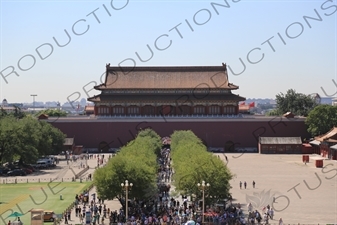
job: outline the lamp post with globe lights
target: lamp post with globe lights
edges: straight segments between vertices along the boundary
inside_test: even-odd
[[[126,209],[125,213],[126,221],[128,220],[128,193],[131,189],[133,185],[133,183],[129,183],[128,179],[127,181],[126,179],[124,183],[121,183],[121,187],[122,187],[126,194],[125,195],[126,200],[125,203]]]
[[[204,220],[205,204],[205,189],[209,188],[210,186],[210,184],[205,182],[206,181],[202,181],[201,185],[199,182],[197,185],[202,192],[202,224],[204,224]]]

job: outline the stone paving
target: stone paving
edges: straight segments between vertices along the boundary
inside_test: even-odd
[[[231,183],[232,189],[233,203],[240,203],[245,211],[248,211],[246,206],[250,201],[254,207],[260,211],[265,206],[269,204],[275,209],[275,215],[274,220],[270,220],[270,224],[278,224],[279,218],[283,218],[284,224],[337,224],[337,162],[332,160],[324,160],[324,168],[315,168],[314,156],[311,156],[309,163],[305,164],[302,161],[302,155],[270,155],[246,153],[247,154],[226,154],[228,161],[227,165],[235,176]],[[61,161],[60,165],[64,170],[51,170],[43,174],[36,176],[40,178],[61,177],[65,179],[70,179],[81,170],[79,166],[80,161],[67,165],[65,161]],[[91,159],[86,162],[90,169],[82,176],[85,180],[88,174],[93,174],[97,164],[97,159]],[[103,203],[111,210],[119,210],[121,206],[118,200],[110,200]],[[80,224],[79,218],[75,216],[75,211],[72,209],[71,219],[68,224]],[[239,184],[240,181],[246,181],[248,185],[246,189],[240,189]],[[215,154],[217,155],[226,163],[224,154]],[[89,195],[96,193],[96,189],[94,188],[90,191]],[[252,186],[253,179],[256,183],[255,189]],[[107,219],[104,224],[109,224]]]
[[[233,203],[241,203],[245,211],[248,211],[246,206],[250,201],[253,206],[261,212],[263,207],[269,204],[275,209],[275,213],[274,220],[270,220],[270,224],[278,224],[279,218],[283,218],[284,224],[337,224],[337,162],[330,160],[324,160],[324,164],[325,168],[316,168],[314,160],[315,156],[311,156],[309,163],[305,164],[302,161],[302,155],[276,155],[250,154],[226,154],[228,161],[228,166],[235,176],[231,183],[232,187],[231,192],[234,198]],[[118,200],[104,201],[108,208],[112,210],[119,210],[121,206]],[[86,173],[93,173],[96,165],[96,160],[88,160],[88,164],[91,169]],[[76,219],[74,209],[69,224],[79,224],[79,218]],[[239,184],[240,181],[246,181],[248,185],[246,189],[240,189]],[[226,163],[224,154],[217,154],[222,160]],[[68,171],[65,177],[73,175],[71,171]],[[96,192],[95,187],[90,191],[90,195]],[[253,179],[256,183],[255,189],[252,186]],[[105,224],[109,224],[107,220]]]
[[[89,170],[85,173],[82,175],[83,179],[86,179],[89,174],[92,174],[92,177],[97,166],[97,159],[93,158],[95,159],[91,159],[84,161],[89,167]],[[112,200],[104,201],[105,206],[113,211],[115,210],[120,211],[118,210],[122,207],[121,205],[117,199]],[[79,217],[76,217],[75,209],[74,208],[71,212],[71,220],[67,223],[74,225],[78,224],[82,224],[80,221]],[[64,174],[65,178],[73,177],[74,175],[73,171],[70,170],[69,169],[65,175]],[[92,194],[96,194],[97,197],[97,194],[96,189],[94,186],[89,192],[90,202],[92,198],[91,199]],[[103,167],[106,163],[108,158],[108,154],[105,154],[105,157],[104,157],[106,161],[104,162]],[[104,225],[105,225],[109,224],[109,220],[107,218],[104,223]],[[63,220],[60,224],[62,225],[65,224]],[[74,193],[74,198],[76,194],[77,193]],[[100,222],[99,225],[101,224]]]
[[[337,162],[332,160],[324,160],[324,168],[315,168],[314,156],[311,156],[310,162],[305,165],[302,161],[302,155],[291,155],[251,154],[248,153],[244,154],[226,154],[228,161],[228,168],[236,175],[231,182],[232,189],[233,203],[241,203],[246,211],[247,205],[250,201],[254,207],[261,211],[263,207],[269,204],[275,209],[275,213],[274,220],[270,220],[270,224],[278,224],[278,220],[282,218],[285,224],[337,224]],[[240,182],[247,182],[247,189],[238,187]],[[224,154],[217,154],[222,160],[226,163]],[[256,183],[255,189],[252,186],[253,179]],[[275,201],[273,204],[273,197],[275,197]]]
[[[263,207],[269,204],[275,209],[275,213],[274,220],[270,220],[270,224],[278,224],[278,220],[282,218],[285,224],[337,224],[337,162],[330,160],[324,160],[324,168],[316,168],[314,158],[312,155],[309,163],[305,164],[302,161],[302,155],[277,155],[247,154],[226,154],[228,161],[228,166],[235,176],[231,183],[232,187],[231,192],[233,196],[233,203],[241,203],[243,208],[247,213],[247,205],[250,201],[253,206],[261,212]],[[112,210],[118,210],[122,207],[116,199],[111,201],[105,201],[105,205]],[[75,213],[72,212],[72,221],[68,224],[77,224],[80,220],[75,217]],[[246,181],[248,185],[246,189],[240,189],[239,184],[240,181]],[[224,154],[217,154],[222,160],[226,163]],[[95,166],[95,160],[88,161],[88,165]],[[255,189],[252,186],[253,179],[256,183]],[[91,190],[90,194],[95,193],[95,188]],[[107,220],[105,224],[109,224]]]
[[[16,179],[18,183],[43,182],[48,182],[52,180],[56,182],[57,181],[61,181],[63,178],[63,181],[71,181],[73,177],[81,171],[84,169],[80,168],[81,162],[85,165],[85,164],[90,162],[91,167],[90,168],[86,174],[93,172],[95,167],[94,163],[97,163],[94,159],[86,161],[87,160],[78,160],[73,162],[69,160],[68,164],[67,161],[63,160],[59,161],[55,168],[41,170],[37,172],[35,172],[26,176],[8,177],[0,177],[0,183],[14,183]],[[64,159],[64,156],[60,156],[61,159]]]

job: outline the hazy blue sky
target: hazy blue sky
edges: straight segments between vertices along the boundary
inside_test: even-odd
[[[336,80],[337,62],[337,1],[318,0],[308,1],[243,1],[160,1],[136,1],[131,0],[109,1],[16,1],[2,0],[0,7],[1,11],[0,64],[1,99],[5,98],[10,102],[32,102],[31,94],[37,94],[36,101],[44,101],[53,100],[63,102],[88,97],[82,87],[89,91],[95,84],[99,84],[107,62],[117,67],[124,59],[131,58],[136,61],[136,66],[173,66],[178,65],[217,66],[224,62],[230,66],[229,80],[240,87],[235,93],[248,98],[274,98],[277,93],[284,92],[291,88],[306,94],[317,93],[324,97],[322,86],[327,94],[332,95],[337,91],[332,79]],[[149,59],[151,55],[147,45],[153,50],[153,57]],[[87,94],[92,95],[100,93],[92,90]],[[136,51],[143,60],[149,60],[143,63],[137,56]],[[171,40],[171,45],[166,50],[159,50],[168,46]],[[13,67],[19,76],[12,73]],[[66,37],[65,29],[71,38]],[[245,64],[245,69],[239,59]]]

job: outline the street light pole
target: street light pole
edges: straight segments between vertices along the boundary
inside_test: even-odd
[[[125,190],[126,194],[126,204],[125,202],[126,209],[125,213],[126,221],[127,223],[128,217],[128,193],[131,189],[133,185],[133,184],[128,182],[128,180],[125,180],[125,183],[121,183],[122,188]]]
[[[31,95],[33,98],[33,106],[35,112],[35,97],[38,95],[34,94],[31,94]]]
[[[204,220],[205,204],[205,189],[209,187],[210,185],[208,182],[206,185],[205,181],[202,181],[201,185],[200,183],[197,184],[200,189],[201,189],[202,193],[202,224],[204,224]]]

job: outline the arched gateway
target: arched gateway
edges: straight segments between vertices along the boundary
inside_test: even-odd
[[[200,116],[223,115],[234,115],[238,114],[238,102],[245,101],[245,98],[238,95],[232,94],[231,90],[237,90],[239,87],[229,82],[226,65],[218,66],[189,66],[167,67],[111,67],[107,63],[106,70],[105,83],[93,87],[97,90],[101,91],[101,94],[88,98],[88,101],[92,101],[95,105],[94,109],[95,115],[104,116],[180,116],[187,115]]]

